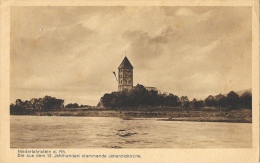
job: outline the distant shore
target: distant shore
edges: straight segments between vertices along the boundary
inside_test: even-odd
[[[247,108],[242,108],[233,110],[225,109],[214,108],[192,109],[168,108],[150,108],[111,108],[107,109],[91,108],[78,108],[72,109],[50,110],[27,110],[23,112],[11,113],[11,115],[21,115],[44,116],[68,116],[91,117],[116,117],[121,118],[125,120],[132,120],[136,118],[158,118],[162,121],[186,121],[209,122],[221,122],[244,123],[252,123],[252,110]]]

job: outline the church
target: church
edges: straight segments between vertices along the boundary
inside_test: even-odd
[[[125,57],[120,65],[119,64],[118,71],[118,90],[119,92],[125,90],[129,91],[133,89],[134,88],[133,83],[133,67],[132,65],[126,56]],[[155,87],[145,87],[148,91],[152,91],[151,90],[158,92],[157,88]]]

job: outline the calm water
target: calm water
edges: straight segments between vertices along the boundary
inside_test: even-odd
[[[156,119],[123,120],[118,118],[100,117],[72,117],[38,116],[11,116],[11,148],[237,148],[251,147],[252,143],[252,124],[248,123],[226,123],[204,122],[195,122],[159,121]]]

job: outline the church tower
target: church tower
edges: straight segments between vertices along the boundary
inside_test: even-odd
[[[118,68],[118,91],[128,90],[128,91],[133,89],[133,67],[127,57],[125,57],[122,62]]]

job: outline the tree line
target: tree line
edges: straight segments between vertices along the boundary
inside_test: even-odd
[[[240,96],[233,91],[229,92],[226,96],[221,94],[216,96],[210,95],[204,100],[198,100],[195,98],[191,101],[187,96],[183,96],[179,97],[171,93],[168,94],[164,93],[161,94],[156,91],[148,91],[143,85],[137,84],[133,89],[129,91],[115,92],[104,94],[99,103],[98,106],[109,107],[128,107],[151,106],[159,106],[182,107],[190,107],[199,108],[207,106],[208,107],[221,107],[232,108],[232,109],[240,107],[247,107],[252,108],[252,95],[250,91],[245,92]]]
[[[63,99],[59,99],[55,97],[47,96],[47,95],[42,98],[32,98],[31,100],[27,100],[23,101],[21,99],[17,99],[15,102],[10,105],[10,112],[21,112],[27,110],[56,110],[66,108],[75,108],[86,107],[90,107],[87,105],[79,105],[76,103],[70,103],[64,106],[64,101]]]
[[[197,100],[195,97],[192,101],[186,96],[179,97],[171,93],[168,94],[164,93],[161,94],[156,91],[149,91],[142,85],[138,84],[130,91],[115,92],[104,94],[99,103],[97,107],[129,107],[152,106],[159,106],[182,107],[191,108],[214,107],[237,108],[241,107],[252,108],[252,96],[251,92],[247,91],[240,96],[233,91],[229,92],[226,96],[221,94],[216,96],[210,95],[204,100]],[[42,98],[33,98],[29,100],[22,101],[21,99],[17,99],[15,102],[10,105],[10,112],[19,112],[27,110],[56,110],[66,108],[72,108],[91,107],[87,105],[79,105],[76,103],[70,103],[64,106],[64,100],[49,96],[46,95]]]
[[[27,100],[23,101],[21,99],[17,99],[13,105],[13,102],[10,106],[10,111],[13,112],[20,112],[28,109],[41,110],[55,110],[60,109],[64,107],[64,100],[62,99],[58,99],[54,97],[48,96],[46,95],[45,97],[41,98],[32,98],[31,100]]]
[[[249,91],[244,92],[240,97],[236,92],[232,91],[225,96],[221,94],[217,95],[218,96],[213,96],[211,95],[206,98],[205,101],[206,106],[212,106],[227,107],[234,108],[243,107],[247,107],[251,108],[252,106],[252,93]]]

